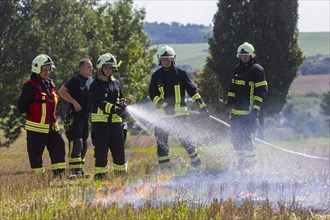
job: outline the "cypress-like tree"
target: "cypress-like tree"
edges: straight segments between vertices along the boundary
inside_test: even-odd
[[[207,60],[207,68],[203,71],[208,71],[208,68],[216,74],[217,78],[217,82],[209,82],[202,86],[206,86],[210,83],[217,83],[220,89],[222,98],[226,99],[227,93],[231,80],[233,71],[238,60],[236,56],[237,49],[239,45],[245,42],[249,42],[254,46],[257,56],[256,58],[265,69],[267,79],[269,87],[269,94],[263,108],[263,112],[270,115],[279,112],[285,104],[287,94],[291,84],[297,74],[297,71],[303,59],[302,53],[298,45],[298,38],[297,21],[298,17],[297,10],[298,5],[297,0],[288,1],[284,0],[273,1],[259,0],[238,0],[234,1],[228,0],[220,0],[218,3],[218,10],[214,17],[213,37],[209,39],[210,51],[211,55]],[[206,94],[209,95],[218,95],[216,94]]]

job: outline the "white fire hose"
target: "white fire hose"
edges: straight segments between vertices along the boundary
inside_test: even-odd
[[[286,152],[291,153],[302,156],[315,159],[328,160],[330,159],[325,157],[320,157],[306,154],[289,150],[276,146],[260,139],[256,138],[255,137],[255,141],[256,141],[263,144],[277,149]],[[231,125],[215,117],[210,115],[210,119],[217,123],[226,126],[224,127],[230,128],[231,126]],[[200,114],[199,112],[195,111],[188,111],[189,113],[196,114]]]

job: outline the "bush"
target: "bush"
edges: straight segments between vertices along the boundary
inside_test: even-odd
[[[319,55],[314,56],[310,56],[306,58],[305,59],[300,67],[298,71],[301,75],[310,75],[325,74],[329,74],[330,58],[330,57],[328,54],[327,56],[318,54]]]
[[[271,118],[266,118],[265,122],[264,135],[269,138],[274,139],[289,140],[310,138],[319,137],[329,137],[329,111],[327,115],[319,113],[325,111],[328,107],[323,103],[329,103],[329,100],[324,100],[326,95],[322,96],[314,93],[312,93],[305,96],[295,96],[288,98],[287,102],[283,109],[281,113]],[[325,110],[320,110],[324,108]]]

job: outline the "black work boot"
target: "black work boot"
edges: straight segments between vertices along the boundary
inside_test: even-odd
[[[83,177],[84,172],[83,171],[81,168],[77,168],[73,169],[73,172],[71,172],[79,178]]]
[[[82,178],[84,174],[83,175],[83,170],[80,168],[74,168],[70,170],[72,171],[71,172],[72,174],[67,177],[72,180],[79,178]]]
[[[53,174],[54,178],[59,178],[60,179],[64,176],[65,170],[66,169],[55,169],[57,170],[53,170]]]
[[[94,175],[94,180],[104,180],[108,179],[108,177],[107,173],[99,173]]]
[[[114,170],[114,176],[119,177],[123,177],[127,175],[127,172],[124,170]]]
[[[192,167],[196,168],[200,168],[201,166],[201,161],[199,158],[197,159],[193,161],[192,160],[191,166],[192,164]]]

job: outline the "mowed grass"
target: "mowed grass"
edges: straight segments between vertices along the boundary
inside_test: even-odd
[[[315,211],[287,207],[279,204],[279,210],[273,210],[267,200],[263,204],[255,205],[247,200],[238,206],[235,202],[229,199],[225,201],[215,198],[211,204],[200,202],[189,204],[184,198],[167,203],[153,204],[152,202],[157,196],[157,190],[165,190],[156,186],[174,175],[181,175],[189,171],[189,167],[184,163],[169,172],[158,172],[155,142],[152,136],[144,135],[137,143],[129,161],[129,174],[125,177],[115,177],[111,171],[111,179],[107,181],[95,181],[91,178],[85,179],[70,180],[65,177],[61,179],[53,179],[50,169],[50,163],[47,150],[44,154],[44,161],[47,172],[42,175],[35,175],[30,172],[27,153],[25,147],[25,131],[22,135],[10,148],[0,148],[0,219],[328,219],[330,216],[320,215]],[[171,140],[172,146],[170,156],[173,161],[180,164],[180,159],[189,160],[184,150],[178,146],[176,141]],[[90,143],[86,158],[85,172],[92,174],[94,168],[93,147]],[[123,204],[118,202],[128,193],[132,193],[144,202],[139,206],[128,203]],[[218,167],[212,167],[212,162],[203,157],[203,152],[199,152],[204,162],[209,169],[222,169]],[[126,146],[127,153],[136,136],[129,136]],[[126,185],[134,186],[134,184],[141,184],[132,188],[132,192],[127,192]],[[151,180],[155,178],[155,185],[142,184]],[[111,167],[111,157],[109,153],[109,167]],[[296,142],[291,144],[296,147]],[[324,148],[319,150],[324,152]],[[319,141],[323,143],[324,139]]]
[[[168,44],[175,49],[177,57],[177,63],[180,65],[189,65],[195,68],[203,68],[206,62],[206,59],[209,53],[209,43],[197,43],[195,44]],[[313,56],[319,54],[326,55],[330,54],[330,32],[317,32],[305,33],[303,32],[299,34],[298,44],[302,51],[304,56]],[[161,45],[154,45],[157,46],[163,46]]]

